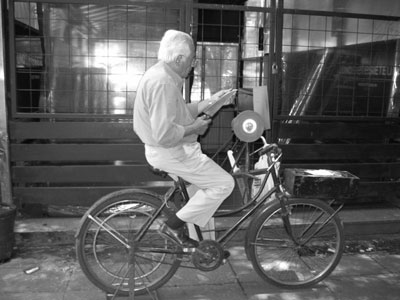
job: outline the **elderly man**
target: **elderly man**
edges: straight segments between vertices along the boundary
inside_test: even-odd
[[[224,91],[214,94],[209,100],[196,103],[186,103],[182,95],[183,80],[189,75],[196,62],[194,44],[190,35],[176,30],[167,30],[162,38],[158,54],[158,62],[145,73],[138,87],[134,105],[134,131],[145,145],[145,155],[149,164],[168,173],[172,176],[178,176],[195,186],[197,191],[192,195],[189,202],[174,215],[167,220],[159,229],[160,233],[167,235],[182,246],[189,247],[196,247],[197,243],[186,235],[183,230],[183,226],[187,222],[199,225],[201,227],[205,226],[219,206],[231,193],[234,187],[234,181],[233,177],[202,152],[198,141],[198,136],[206,132],[211,120],[201,115],[204,110],[223,95]]]

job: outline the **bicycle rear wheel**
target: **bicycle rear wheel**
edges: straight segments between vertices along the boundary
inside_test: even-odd
[[[311,286],[322,280],[331,273],[339,262],[343,253],[344,241],[342,222],[331,207],[321,200],[309,199],[290,199],[288,203],[288,214],[287,219],[290,225],[286,228],[280,202],[276,203],[267,209],[256,218],[249,227],[247,242],[248,255],[256,272],[265,280],[278,286],[290,288]]]
[[[105,196],[93,205],[84,217],[76,241],[77,257],[82,270],[92,283],[109,294],[128,297],[130,289],[134,289],[134,295],[144,294],[160,287],[172,277],[180,265],[180,255],[175,244],[159,235],[157,230],[162,218],[167,218],[167,211],[163,211],[161,215],[152,223],[140,240],[136,241],[137,236],[141,228],[145,225],[160,206],[161,200],[155,195],[147,192],[135,190],[122,190]],[[134,280],[129,278],[134,273]]]

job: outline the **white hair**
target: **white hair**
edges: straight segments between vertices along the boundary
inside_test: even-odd
[[[175,30],[167,30],[161,40],[159,49],[158,54],[158,59],[168,63],[174,61],[177,56],[182,55],[189,56],[192,50],[194,52],[194,45],[192,37],[188,34],[184,32]]]

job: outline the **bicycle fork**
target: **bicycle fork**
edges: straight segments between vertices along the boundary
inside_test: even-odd
[[[281,193],[277,193],[276,195],[280,203],[281,207],[281,217],[283,221],[285,230],[288,235],[297,246],[298,242],[293,235],[292,227],[291,226],[289,216],[291,212],[288,208],[288,197],[284,194],[283,190]]]
[[[341,206],[337,209],[335,211],[332,215],[330,215],[328,219],[323,222],[315,232],[304,241],[303,242],[301,245],[303,245],[307,243],[325,227],[325,225],[329,223],[338,213],[344,205],[342,203]],[[300,239],[306,235],[307,233],[318,220],[320,220],[324,213],[322,211],[319,216],[310,224],[308,226],[302,233],[299,238]],[[333,199],[329,204],[331,206],[334,201]]]
[[[303,246],[306,244],[322,230],[337,214],[343,206],[343,204],[331,215],[321,224],[319,225],[318,229],[313,232],[310,236],[308,236],[306,240],[300,242],[302,239],[321,218],[324,214],[322,211],[303,231],[297,239],[293,234],[292,227],[289,217],[291,215],[291,211],[288,203],[289,201],[287,196],[283,192],[276,196],[279,200],[281,205],[281,217],[283,221],[285,230],[288,235],[295,244],[299,246]],[[334,201],[333,199],[329,204],[331,206]]]

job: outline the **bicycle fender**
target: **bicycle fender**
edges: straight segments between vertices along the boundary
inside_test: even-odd
[[[101,203],[105,201],[109,198],[113,196],[128,193],[132,193],[132,192],[145,194],[153,196],[158,199],[162,202],[163,200],[162,196],[154,192],[146,190],[147,189],[125,189],[121,190],[118,190],[107,194],[103,196],[92,205],[86,212],[80,220],[78,226],[78,228],[74,236],[76,238],[80,237],[82,225],[95,208]]]

